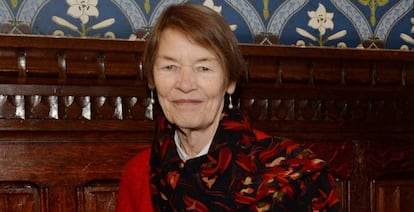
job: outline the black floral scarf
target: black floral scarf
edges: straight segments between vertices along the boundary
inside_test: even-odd
[[[334,180],[327,170],[327,164],[323,160],[316,158],[315,154],[289,139],[279,138],[274,138],[264,133],[252,129],[246,119],[237,111],[223,112],[221,121],[207,155],[188,160],[184,163],[179,156],[173,139],[175,128],[163,117],[158,119],[155,139],[151,155],[151,169],[150,178],[152,199],[155,211],[338,211],[340,207],[338,199],[333,190]]]

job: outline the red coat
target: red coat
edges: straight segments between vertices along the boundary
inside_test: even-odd
[[[340,211],[340,202],[334,191],[335,182],[326,162],[318,158],[316,154],[289,139],[274,137],[259,131],[252,129],[244,117],[235,112],[224,113],[208,154],[197,158],[191,159],[184,164],[177,152],[174,141],[174,127],[164,119],[159,120],[156,143],[152,145],[152,152],[146,150],[140,153],[128,163],[122,176],[117,207],[117,211],[123,212],[138,211],[187,211],[192,208],[201,211],[231,211],[247,209],[255,211],[271,210],[276,211]]]
[[[119,191],[116,212],[137,212],[141,211],[146,212],[150,212],[154,211],[151,200],[150,187],[149,179],[150,167],[149,163],[151,150],[147,149],[140,153],[127,163],[125,168],[121,179]]]

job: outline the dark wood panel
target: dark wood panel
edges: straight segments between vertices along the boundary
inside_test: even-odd
[[[82,137],[77,138],[74,142],[70,140],[57,142],[50,138],[42,140],[32,136],[33,140],[37,139],[37,141],[0,143],[0,154],[2,157],[0,164],[1,169],[0,176],[1,181],[28,181],[44,186],[62,186],[66,185],[71,186],[79,186],[93,180],[102,180],[119,179],[123,167],[126,162],[149,144],[143,139],[139,142],[140,138],[135,138],[136,142],[124,142],[121,140],[109,142],[103,140],[100,142],[97,140],[93,142],[82,141]]]
[[[15,212],[19,211],[36,212],[41,211],[41,197],[40,199],[41,193],[40,188],[34,184],[25,182],[0,182],[0,211],[5,211]]]
[[[97,182],[83,187],[81,191],[82,191],[85,204],[81,204],[80,206],[84,206],[84,208],[79,208],[78,212],[79,211],[86,211],[84,212],[93,211],[97,211],[108,212],[115,211],[117,197],[118,187],[118,182]]]
[[[47,212],[48,211],[56,211],[67,212],[76,211],[76,208],[77,202],[75,189],[71,186],[63,185],[61,186],[54,186],[48,187],[46,188],[45,197],[46,202],[44,206]]]
[[[376,197],[375,195],[376,205],[376,211],[381,212],[386,212],[390,211],[395,212],[403,212],[412,210],[412,205],[414,198],[414,180],[405,180],[399,181],[395,180],[383,181],[376,181],[374,182]]]
[[[414,172],[414,139],[410,138],[402,139],[391,138],[382,142],[373,140],[375,141],[370,142],[370,153],[368,156],[368,167],[367,167],[370,179],[385,180],[412,180]]]
[[[140,41],[2,35],[0,41],[0,211],[114,211],[118,181],[124,164],[139,151],[150,146],[154,122],[145,119],[144,114],[148,95],[141,67],[141,57],[145,42]],[[412,177],[414,170],[414,86],[414,52],[408,51],[369,49],[345,49],[312,47],[300,48],[289,46],[266,46],[239,44],[250,72],[247,83],[239,86],[240,90],[232,97],[235,104],[248,115],[254,127],[265,131],[275,136],[284,136],[298,140],[328,161],[337,179],[337,189],[343,204],[343,211],[409,211],[414,199]]]

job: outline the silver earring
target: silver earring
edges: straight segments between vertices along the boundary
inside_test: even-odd
[[[150,95],[150,97],[148,101],[148,104],[145,111],[145,117],[151,120],[153,120],[153,111],[154,107],[153,106],[155,102],[153,95],[153,90],[151,90]]]
[[[233,109],[233,107],[231,95],[229,95],[229,103],[228,107],[229,109]]]

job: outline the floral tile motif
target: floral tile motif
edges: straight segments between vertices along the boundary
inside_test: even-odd
[[[133,36],[143,39],[147,36],[163,9],[168,5],[186,2],[191,2],[208,6],[220,13],[227,20],[240,43],[257,43],[269,45],[279,44],[290,45],[311,46],[385,48],[410,50],[414,49],[414,0],[323,0],[319,1],[303,0],[292,1],[288,0],[273,1],[267,0],[113,0],[109,1],[97,0],[5,0],[0,2],[0,33],[53,35],[61,36],[128,39]]]

